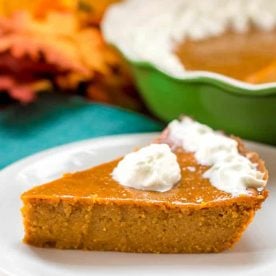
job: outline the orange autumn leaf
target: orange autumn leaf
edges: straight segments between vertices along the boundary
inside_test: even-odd
[[[81,29],[76,18],[71,14],[50,13],[44,20],[37,20],[33,18],[27,12],[15,13],[11,18],[0,18],[1,37],[0,42],[0,53],[9,50],[14,57],[19,58],[23,56],[27,56],[36,61],[42,54],[46,61],[52,64],[55,64],[64,70],[70,70],[78,72],[85,78],[93,76],[93,69],[104,73],[106,69],[105,61],[103,59],[103,53],[105,46],[98,30],[92,27]],[[62,28],[57,28],[57,26],[62,26]]]
[[[52,11],[56,11],[60,12],[76,10],[78,6],[78,0],[56,0],[52,1],[46,0],[0,0],[0,15],[5,16],[9,16],[16,12],[20,10],[25,10],[31,13],[32,15],[37,16],[42,16],[47,15],[48,12]]]
[[[6,91],[13,97],[25,103],[35,98],[37,91],[52,89],[75,92],[81,83],[82,94],[93,100],[111,103],[137,109],[140,105],[127,68],[116,53],[105,44],[98,25],[91,25],[92,20],[85,20],[80,14],[84,12],[86,16],[93,11],[83,11],[83,7],[76,8],[76,2],[87,5],[88,3],[97,4],[92,1],[73,1],[61,0],[54,2],[41,0],[39,5],[30,12],[22,10],[5,17],[0,17],[0,75],[8,76],[14,87],[0,85],[0,92]],[[107,0],[102,2],[102,12],[106,5],[115,0]],[[43,14],[38,11],[38,7],[42,8]],[[37,4],[40,0],[34,0]]]
[[[111,4],[120,1],[118,0],[56,0],[52,1],[46,0],[0,0],[0,16],[9,16],[16,12],[20,10],[25,10],[32,14],[35,17],[42,17],[47,16],[48,13],[52,11],[63,12],[71,12],[77,14],[78,19],[85,22],[89,22],[98,24],[100,21],[107,7]]]
[[[37,64],[41,62],[55,66],[56,75],[54,77],[61,87],[74,89],[81,81],[89,81],[93,78],[95,74],[108,75],[111,71],[110,65],[119,62],[110,52],[104,42],[98,29],[94,27],[82,27],[76,17],[71,13],[58,13],[54,12],[50,13],[43,19],[36,19],[26,12],[15,13],[11,18],[0,18],[0,55],[6,55],[6,52],[17,61],[19,67],[21,60],[26,58]],[[56,27],[61,25],[62,28]]]

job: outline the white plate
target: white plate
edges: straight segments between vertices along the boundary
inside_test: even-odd
[[[28,246],[22,243],[23,231],[20,209],[21,205],[20,194],[31,187],[60,176],[65,172],[83,169],[114,158],[130,151],[136,146],[143,145],[152,140],[158,134],[140,134],[138,135],[130,135],[116,136],[89,140],[71,144],[56,148],[40,153],[11,165],[0,172],[0,274],[21,276],[22,275],[43,275],[47,276],[64,275],[142,275],[169,275],[173,274],[182,275],[231,275],[235,274],[250,275],[276,275],[276,190],[276,148],[253,143],[247,143],[248,147],[260,153],[265,160],[270,171],[270,196],[265,203],[262,210],[258,212],[253,223],[249,227],[239,243],[232,250],[217,254],[185,254],[171,255],[118,253],[106,252],[91,252],[68,250],[42,249]]]

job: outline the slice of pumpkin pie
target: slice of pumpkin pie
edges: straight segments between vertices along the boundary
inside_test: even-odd
[[[265,187],[268,175],[263,162],[256,153],[248,152],[239,140],[224,135],[187,117],[183,117],[170,123],[168,127],[154,143],[131,153],[119,159],[95,167],[88,170],[65,175],[61,178],[49,183],[35,187],[21,195],[24,205],[22,211],[25,229],[24,241],[28,244],[41,247],[51,247],[65,249],[78,249],[132,252],[179,253],[219,252],[231,247],[240,237],[253,218],[256,210],[260,208],[268,193]]]

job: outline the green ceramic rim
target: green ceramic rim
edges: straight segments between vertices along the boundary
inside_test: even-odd
[[[124,57],[132,66],[147,67],[156,70],[160,73],[178,82],[189,82],[194,83],[198,82],[211,84],[224,89],[225,92],[233,93],[238,95],[247,96],[267,96],[276,95],[276,82],[272,83],[258,84],[249,84],[220,74],[206,71],[193,71],[187,72],[187,76],[178,78],[167,73],[148,62],[140,61],[134,61],[127,59],[124,55]]]
[[[220,74],[207,71],[188,71],[185,77],[176,77],[171,75],[167,73],[150,63],[146,61],[136,61],[132,60],[125,56],[123,52],[116,46],[111,44],[111,45],[122,57],[124,59],[132,66],[145,67],[155,70],[167,77],[179,82],[189,82],[194,83],[198,82],[210,84],[224,89],[224,92],[232,93],[237,95],[246,96],[267,96],[276,95],[276,82],[272,83],[256,84],[251,84],[237,80],[233,78]]]

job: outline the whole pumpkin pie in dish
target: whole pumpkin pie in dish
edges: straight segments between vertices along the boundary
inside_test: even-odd
[[[276,82],[276,40],[275,35],[276,31],[276,7],[272,0],[252,0],[248,1],[240,0],[234,1],[222,0],[218,1],[214,0],[197,1],[183,0],[175,1],[163,0],[161,4],[159,0],[152,0],[150,6],[147,0],[126,0],[113,5],[106,12],[102,25],[103,33],[106,40],[120,50],[129,61],[134,62],[149,63],[168,75],[176,78],[213,77],[220,80],[224,75],[244,82],[257,84],[259,83]]]
[[[237,241],[253,218],[256,210],[260,208],[268,193],[265,187],[268,175],[263,162],[256,153],[247,151],[240,140],[228,137],[186,117],[170,122],[168,127],[154,143],[131,153],[122,158],[79,172],[65,175],[61,178],[49,183],[34,188],[22,194],[23,206],[22,211],[25,229],[24,241],[28,244],[41,247],[51,247],[65,249],[80,249],[106,251],[170,253],[182,253],[219,252],[229,248]]]

